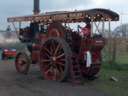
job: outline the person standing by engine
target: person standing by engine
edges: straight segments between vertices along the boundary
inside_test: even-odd
[[[86,23],[86,26],[84,27],[79,27],[81,28],[80,35],[81,36],[84,38],[90,38],[91,36],[91,27],[90,20],[88,20],[84,23]]]
[[[83,46],[82,50],[83,50],[81,54],[82,54],[82,58],[84,58],[84,63],[87,68],[91,67],[92,61],[92,54],[90,50],[90,46],[87,45],[90,45],[91,41],[91,20],[87,18],[85,20],[85,25],[86,23],[85,27],[82,27],[78,26],[80,29],[80,34],[79,32],[80,35],[83,39],[81,43],[82,45],[80,46]]]

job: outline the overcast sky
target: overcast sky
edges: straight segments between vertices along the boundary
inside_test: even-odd
[[[126,0],[39,0],[41,1],[40,3],[41,11],[44,12],[49,11],[66,10],[85,9],[98,8],[102,8],[111,9],[119,13],[123,12],[127,12],[128,14],[128,1]],[[5,29],[7,25],[7,20],[6,22],[7,17],[14,16],[19,16],[32,14],[33,6],[33,0],[0,0],[0,29]]]

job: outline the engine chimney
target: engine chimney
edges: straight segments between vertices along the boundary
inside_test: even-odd
[[[38,15],[40,12],[40,0],[34,0],[34,6],[33,13],[34,15]]]

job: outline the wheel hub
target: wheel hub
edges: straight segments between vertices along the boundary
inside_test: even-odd
[[[56,61],[56,57],[52,57],[52,61],[55,62]]]

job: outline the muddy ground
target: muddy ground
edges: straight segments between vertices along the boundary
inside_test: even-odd
[[[0,66],[0,96],[108,96],[108,95],[96,89],[92,86],[91,86],[86,83],[83,85],[75,85],[71,83],[68,82],[64,83],[59,83],[59,82],[43,80],[40,75],[39,69],[37,65],[32,65],[30,71],[28,75],[22,75],[17,73],[15,69],[14,65],[12,61],[1,61]]]

